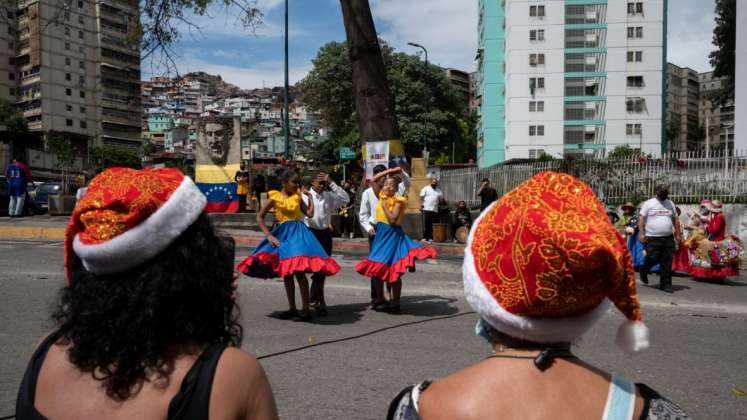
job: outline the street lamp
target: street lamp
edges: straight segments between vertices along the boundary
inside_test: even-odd
[[[425,115],[423,118],[423,144],[424,142],[423,158],[426,159],[426,166],[428,165],[427,148],[427,120]],[[408,45],[413,47],[422,49],[424,53],[426,72],[427,72],[429,68],[428,53],[427,49],[423,45],[416,43],[412,42],[408,42]],[[426,95],[426,105],[425,110],[427,114],[429,112],[430,104],[430,98]]]

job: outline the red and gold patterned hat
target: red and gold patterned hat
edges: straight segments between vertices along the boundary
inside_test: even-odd
[[[94,274],[109,274],[126,271],[147,261],[162,251],[194,222],[202,212],[206,204],[206,199],[191,179],[176,169],[137,170],[126,168],[111,168],[96,176],[90,183],[85,194],[78,202],[66,230],[65,263],[68,285],[72,281],[71,264],[73,252],[81,259],[85,269]]]
[[[623,239],[609,221],[603,205],[587,185],[568,174],[545,172],[537,175],[504,196],[485,211],[474,224],[467,243],[463,272],[466,298],[482,319],[500,332],[519,339],[542,343],[570,342],[579,337],[614,304],[629,319],[618,332],[618,344],[630,352],[648,347],[648,332],[641,320],[631,256]]]

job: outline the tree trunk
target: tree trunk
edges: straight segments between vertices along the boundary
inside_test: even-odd
[[[386,77],[386,72],[368,0],[340,0],[346,32],[349,52],[353,75],[353,86],[359,120],[361,142],[378,141],[385,141],[393,139],[399,139],[399,129],[394,110],[394,101]]]

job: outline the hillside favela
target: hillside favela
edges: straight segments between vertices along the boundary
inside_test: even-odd
[[[0,397],[0,419],[389,419],[393,420],[516,419],[686,420],[747,418],[746,342],[747,298],[747,0],[0,0]]]

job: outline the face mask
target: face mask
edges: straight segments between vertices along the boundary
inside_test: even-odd
[[[657,197],[658,199],[662,201],[667,200],[669,195],[668,192],[663,192],[657,195]]]
[[[700,214],[706,216],[704,215],[708,215],[709,212],[707,208],[701,208],[700,213]]]

